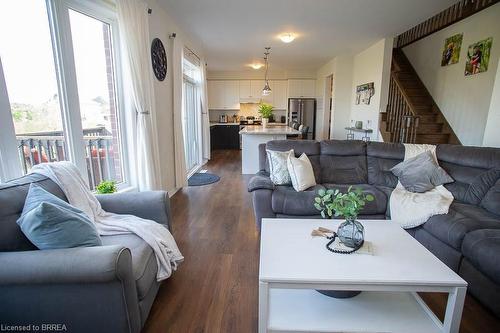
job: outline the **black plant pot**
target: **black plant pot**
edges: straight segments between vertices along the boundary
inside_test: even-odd
[[[345,290],[342,291],[338,290],[317,290],[318,292],[322,294],[333,298],[344,299],[355,297],[361,293],[361,291],[357,291]]]

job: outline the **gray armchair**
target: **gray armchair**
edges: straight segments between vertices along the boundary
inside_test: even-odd
[[[30,183],[35,182],[61,198],[66,199],[60,188],[50,180],[42,176],[34,174],[0,185],[0,322],[5,325],[20,325],[63,324],[69,332],[139,332],[146,320],[160,284],[156,280],[157,265],[153,250],[138,237],[132,234],[102,237],[103,246],[38,251],[23,234],[15,222],[21,213]],[[131,214],[150,219],[169,227],[170,215],[168,193],[161,191],[130,193],[97,196],[106,211],[124,214]]]

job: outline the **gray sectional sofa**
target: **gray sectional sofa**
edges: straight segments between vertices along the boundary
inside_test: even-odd
[[[16,222],[23,208],[30,183],[37,183],[50,192],[67,201],[63,191],[53,182],[44,176],[33,174],[0,185],[0,322],[4,325],[21,325],[64,324],[68,332],[140,332],[146,320],[160,285],[156,280],[157,264],[152,248],[133,234],[114,236],[102,236],[103,246],[48,250],[39,250],[24,236]],[[104,210],[116,213],[131,214],[155,221],[169,227],[170,213],[168,193],[162,191],[130,193],[97,196]]]
[[[352,184],[374,195],[375,200],[368,203],[361,214],[360,219],[390,219],[389,197],[398,180],[389,170],[404,159],[404,146],[399,144],[372,142],[329,140],[323,142],[283,140],[270,142],[259,146],[260,153],[259,160],[261,171],[251,179],[248,186],[252,195],[256,222],[259,227],[262,218],[320,218],[319,212],[313,207],[313,200],[319,188],[338,188],[345,191]],[[500,224],[500,149],[449,145],[438,145],[437,156],[440,164],[451,176],[455,181],[445,186],[455,197],[448,214],[434,216],[421,226],[407,231],[452,269],[460,274],[469,284],[468,291],[500,317]],[[296,156],[306,153],[310,159],[318,185],[303,192],[297,192],[290,186],[274,186],[268,175],[269,169],[265,149],[283,151],[294,149]]]

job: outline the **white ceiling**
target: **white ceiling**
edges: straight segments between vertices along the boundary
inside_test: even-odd
[[[158,0],[181,28],[200,42],[206,57],[209,71],[240,71],[246,69],[245,65],[262,59],[265,46],[271,46],[270,67],[274,70],[315,70],[337,55],[358,52],[384,37],[396,35],[419,23],[453,4],[457,0],[250,0]],[[293,31],[299,35],[295,41],[289,44],[282,43],[277,37],[281,32]]]

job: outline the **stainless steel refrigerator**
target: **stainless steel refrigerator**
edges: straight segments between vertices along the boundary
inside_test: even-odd
[[[312,98],[289,98],[288,103],[288,123],[295,121],[300,125],[301,124],[309,127],[307,137],[307,139],[315,139],[316,112],[316,99]]]

